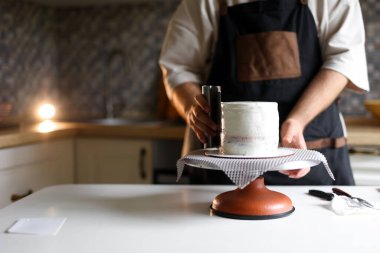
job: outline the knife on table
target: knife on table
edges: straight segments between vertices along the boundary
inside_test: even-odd
[[[331,201],[334,197],[334,194],[332,193],[325,192],[320,190],[310,189],[308,193],[313,196],[315,196],[321,198],[325,200]]]

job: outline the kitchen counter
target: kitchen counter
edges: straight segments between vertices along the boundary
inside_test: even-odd
[[[351,146],[380,146],[380,120],[375,118],[350,117],[345,118],[347,127],[348,139],[348,144]]]
[[[296,252],[321,253],[338,252],[353,253],[380,252],[380,242],[377,231],[380,226],[380,214],[361,214],[341,216],[335,214],[329,208],[329,202],[306,194],[310,188],[331,191],[331,186],[274,186],[269,188],[283,193],[291,198],[295,207],[295,212],[284,218],[269,220],[235,220],[209,215],[209,205],[217,194],[235,188],[231,186],[149,185],[61,185],[43,189],[5,208],[0,210],[0,240],[2,252],[22,253],[27,252],[84,252],[179,252],[183,253],[206,252],[271,252],[292,253]],[[17,219],[29,217],[64,217],[68,219],[56,236],[40,236],[9,234],[5,232]],[[350,193],[374,201],[380,201],[379,189],[372,187],[340,187]]]
[[[55,122],[53,127],[42,128],[40,124],[31,124],[23,125],[17,128],[4,130],[0,131],[0,148],[22,145],[35,142],[66,137],[83,136],[110,137],[122,137],[133,138],[154,139],[177,140],[182,140],[184,135],[185,129],[185,125],[173,124],[166,122],[151,124],[137,123],[122,125],[105,125],[81,122]],[[380,120],[369,118],[346,118],[348,137],[348,144],[351,146],[380,146]]]
[[[167,122],[163,122],[154,124],[137,123],[121,125],[103,125],[90,123],[76,122],[48,122],[48,124],[41,123],[37,124],[28,124],[12,129],[7,129],[0,131],[0,148],[4,148],[38,142],[47,140],[78,136],[109,137],[118,137],[152,139],[177,140],[182,140],[185,130],[184,126]]]

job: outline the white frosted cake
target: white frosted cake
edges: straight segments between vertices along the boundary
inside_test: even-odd
[[[265,156],[269,156],[277,152],[279,141],[279,119],[277,102],[224,102],[222,105],[222,120],[221,143],[221,152],[226,155],[237,155],[258,157]]]

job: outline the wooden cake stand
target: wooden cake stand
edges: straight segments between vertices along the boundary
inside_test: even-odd
[[[291,214],[295,209],[289,197],[281,193],[269,190],[265,185],[263,176],[256,179],[243,189],[238,188],[232,191],[227,191],[216,196],[211,205],[211,213],[219,216],[236,219],[255,220],[275,219],[285,217]]]

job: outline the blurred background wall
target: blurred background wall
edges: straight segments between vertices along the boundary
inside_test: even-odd
[[[36,105],[43,101],[51,101],[57,104],[60,118],[73,118],[100,117],[104,115],[104,95],[111,91],[121,117],[150,117],[157,114],[161,82],[160,72],[157,63],[160,49],[169,19],[180,0],[123,3],[125,4],[82,7],[56,7],[16,0],[0,0],[0,102],[9,102],[13,104],[12,116],[28,117]],[[361,1],[366,26],[368,67],[371,90],[370,94],[359,94],[351,92],[344,92],[340,101],[342,112],[346,115],[358,115],[369,116],[363,105],[364,98],[380,98],[380,73],[377,68],[380,62],[380,1],[372,0]]]

